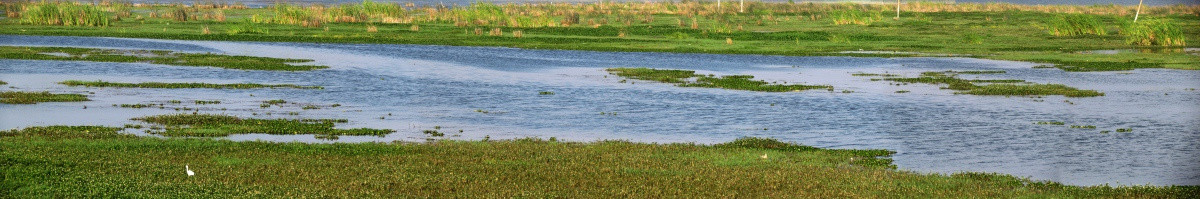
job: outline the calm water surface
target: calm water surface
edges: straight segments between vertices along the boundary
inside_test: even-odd
[[[0,45],[97,47],[128,49],[152,49],[309,59],[332,69],[304,72],[246,71],[136,63],[0,60],[0,79],[10,83],[1,89],[88,94],[93,101],[28,105],[0,105],[0,129],[50,125],[120,125],[138,123],[128,118],[150,115],[193,112],[173,108],[196,108],[196,112],[266,118],[346,118],[352,122],[338,127],[395,128],[398,132],[385,136],[343,136],[335,142],[395,141],[419,141],[430,138],[420,132],[439,126],[449,139],[549,137],[575,141],[618,139],[645,142],[678,142],[719,143],[745,136],[767,137],[825,148],[882,149],[896,150],[895,163],[905,171],[948,173],[961,171],[996,172],[1079,185],[1116,184],[1200,185],[1200,90],[1200,71],[1148,69],[1120,72],[1067,73],[1056,69],[1032,69],[1033,63],[957,58],[868,58],[601,52],[409,45],[276,43],[188,41],[73,37],[0,36]],[[897,85],[850,75],[857,72],[892,73],[916,76],[921,72],[946,70],[1005,70],[1005,74],[967,75],[963,78],[1022,79],[1039,83],[1055,83],[1104,92],[1104,97],[1070,98],[1051,96],[1043,98],[959,95],[924,84]],[[680,87],[643,81],[626,82],[602,70],[612,67],[647,67],[695,70],[708,74],[749,74],[768,81],[831,85],[837,90],[771,93]],[[284,83],[325,86],[323,90],[275,89],[147,89],[65,87],[54,82],[73,79],[130,82]],[[252,134],[228,137],[233,140],[325,142],[310,135],[285,136]],[[1098,129],[1072,129],[1065,126],[1035,125],[1036,121],[1062,121],[1070,125],[1094,125]],[[168,108],[114,108],[112,104],[165,103]],[[259,108],[262,100],[283,99],[293,103],[283,107]],[[195,105],[192,100],[221,100],[221,105]],[[304,105],[328,106],[337,103],[341,107],[303,110]],[[1133,128],[1131,133],[1100,133],[1120,128]],[[182,104],[171,105],[169,100],[182,100]],[[555,95],[538,95],[542,91],[552,91]]]

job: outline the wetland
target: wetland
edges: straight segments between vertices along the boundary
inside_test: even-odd
[[[475,3],[454,7],[366,2],[338,5],[277,4],[248,7],[235,4],[142,4],[2,3],[6,17],[0,23],[0,130],[4,193],[13,196],[94,197],[218,196],[409,197],[523,197],[650,196],[660,194],[700,197],[1104,197],[1190,198],[1200,195],[1200,91],[1200,57],[1195,52],[1200,6],[1152,6],[1140,24],[1127,20],[1130,6],[1032,6],[1001,4],[906,3],[900,19],[884,19],[890,7],[880,4],[749,3],[748,12],[704,2],[654,3],[512,4]],[[185,165],[197,175],[183,175]]]

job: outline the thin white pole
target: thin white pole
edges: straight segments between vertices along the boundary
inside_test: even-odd
[[[718,0],[718,5],[717,3],[718,8],[718,12],[720,12],[721,8],[721,4],[722,0]]]
[[[1139,0],[1139,4],[1137,10],[1135,14],[1135,17],[1134,22],[1137,22],[1138,18],[1140,14],[1140,10],[1142,7],[1142,1],[1144,0]]]
[[[901,0],[897,0],[896,9],[896,17],[893,19],[899,19],[900,15],[900,12]]]
[[[740,12],[744,12],[744,0],[740,0],[739,11]]]

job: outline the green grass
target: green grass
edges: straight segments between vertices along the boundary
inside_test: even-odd
[[[929,4],[921,7],[943,9],[903,10],[898,21],[889,18],[891,5],[799,4],[752,2],[745,13],[716,10],[712,3],[679,2],[675,3],[638,3],[501,5],[482,3],[444,9],[423,8],[393,9],[394,4],[379,6],[373,4],[323,5],[316,8],[292,4],[267,8],[239,9],[201,9],[192,11],[192,15],[218,11],[225,13],[229,20],[201,19],[182,22],[162,17],[146,17],[149,12],[171,10],[173,6],[132,7],[135,16],[122,18],[105,27],[52,26],[20,23],[16,18],[0,19],[0,34],[95,36],[196,40],[293,42],[428,44],[466,46],[500,46],[521,48],[582,50],[818,56],[918,56],[910,54],[849,54],[840,52],[857,50],[915,52],[930,54],[952,54],[979,58],[1054,63],[1072,62],[1119,63],[1137,62],[1163,68],[1198,70],[1200,58],[1181,52],[1106,55],[1091,59],[1059,55],[1088,50],[1146,48],[1164,48],[1159,45],[1144,46],[1127,40],[1145,36],[1125,36],[1133,31],[1121,31],[1120,35],[1107,34],[1122,26],[1130,6],[1028,6],[1001,4]],[[1200,19],[1193,15],[1200,6],[1152,6],[1143,9],[1142,18],[1167,19],[1155,27],[1175,27],[1183,41],[1200,39]],[[499,29],[506,34],[521,29],[523,37],[476,35],[474,29],[488,30]],[[834,20],[841,21],[870,21],[868,25],[838,25]],[[1073,36],[1053,36],[1051,29],[1082,34]],[[378,27],[378,32],[366,32],[364,26]],[[1170,46],[1174,48],[1197,46],[1184,44]],[[691,26],[692,18],[698,21],[695,30]],[[421,26],[418,32],[409,28],[417,24]],[[1060,14],[1068,10],[1084,14]],[[726,38],[737,42],[726,44]],[[212,33],[205,35],[206,26]]]
[[[910,83],[941,84],[948,85],[942,89],[958,90],[957,94],[984,95],[1024,96],[1039,95],[1062,95],[1068,97],[1093,97],[1102,96],[1105,94],[1094,90],[1082,90],[1064,85],[1058,84],[1039,84],[1027,83],[1023,80],[1004,79],[1000,80],[966,80],[957,77],[957,74],[981,74],[1002,73],[1002,71],[948,71],[944,72],[924,72],[919,77],[911,78],[884,78],[884,80],[899,82]],[[984,85],[977,85],[974,83],[989,83]]]
[[[224,89],[247,89],[270,88],[285,88],[308,89],[323,89],[323,87],[317,86],[301,86],[290,84],[265,84],[247,83],[225,84],[195,83],[170,83],[154,82],[132,83],[123,83],[100,81],[90,81],[69,80],[58,83],[63,85],[72,86],[99,87],[143,88],[157,88],[178,89],[201,88]]]
[[[768,92],[785,92],[800,91],[812,89],[831,89],[831,86],[804,85],[794,85],[772,84],[759,80],[752,80],[753,76],[747,75],[731,75],[718,77],[698,75],[693,71],[685,70],[653,69],[649,68],[610,68],[605,70],[612,74],[627,78],[634,79],[654,81],[675,84],[682,87],[699,87]]]
[[[1181,29],[1168,19],[1145,19],[1138,22],[1125,22],[1121,29],[1121,34],[1126,36],[1126,42],[1132,45],[1147,46],[1186,46],[1186,37]]]
[[[892,169],[887,158],[878,157],[892,152],[881,150],[830,150],[785,143],[767,139],[746,138],[718,145],[677,144],[654,144],[608,141],[582,143],[527,139],[495,141],[442,141],[415,143],[308,144],[302,143],[238,142],[224,140],[138,137],[119,133],[120,128],[85,126],[52,126],[0,131],[0,168],[5,174],[0,183],[7,196],[18,198],[39,197],[69,198],[178,197],[207,198],[242,197],[336,197],[340,198],[457,197],[535,198],[556,197],[656,197],[665,195],[694,198],[709,198],[735,196],[753,198],[942,198],[1196,198],[1197,186],[1134,186],[1120,187],[1098,186],[1081,187],[1034,181],[999,174],[963,173],[950,175],[920,174]],[[195,176],[185,176],[184,165],[196,172]]]
[[[1079,14],[1062,14],[1051,18],[1046,23],[1050,34],[1056,36],[1069,36],[1094,35],[1104,36],[1108,34],[1106,28],[1095,15]]]
[[[1099,92],[1092,90],[1081,90],[1071,87],[1059,84],[990,84],[970,89],[959,93],[975,95],[995,95],[1018,96],[1041,95],[1062,95],[1068,97],[1089,97],[1104,96],[1104,93]]]
[[[112,20],[109,15],[111,14],[100,7],[88,5],[77,5],[68,1],[55,2],[51,1],[36,4],[32,4],[25,8],[18,20],[22,23],[26,24],[45,25],[72,26],[108,26],[112,24]]]
[[[0,85],[5,85],[9,83],[2,81],[1,82],[0,80]]]
[[[369,135],[382,136],[394,132],[394,130],[361,128],[353,129],[333,129],[336,120],[318,120],[258,119],[240,118],[232,116],[222,115],[188,114],[171,115],[148,116],[133,119],[146,122],[166,126],[165,131],[151,133],[167,136],[184,136],[199,137],[226,136],[233,134],[261,133],[266,134],[308,134],[331,135]]]
[[[38,47],[0,46],[0,59],[52,60],[83,61],[110,62],[143,63],[151,63],[168,65],[213,67],[229,69],[248,70],[304,71],[329,68],[325,66],[299,65],[290,65],[292,64],[313,61],[300,59],[286,59],[244,56],[237,56],[201,53],[173,53],[169,51],[123,50],[79,48],[61,47]],[[62,56],[54,54],[67,55]]]
[[[12,91],[0,92],[0,103],[11,104],[34,104],[42,102],[67,102],[90,101],[85,95],[77,94],[54,94],[47,92],[34,92]]]

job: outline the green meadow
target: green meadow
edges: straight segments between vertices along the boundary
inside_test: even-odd
[[[953,56],[1046,63],[1068,71],[1103,71],[1145,68],[1200,69],[1200,57],[1186,53],[1183,48],[1200,46],[1200,6],[1152,6],[1144,8],[1137,23],[1132,20],[1136,6],[1104,5],[1078,6],[991,4],[947,4],[919,2],[904,3],[897,19],[894,5],[879,4],[767,3],[750,1],[742,9],[732,3],[719,7],[710,2],[647,3],[509,4],[476,3],[454,7],[365,2],[331,5],[278,4],[263,8],[247,8],[241,5],[202,3],[193,5],[145,4],[78,4],[47,2],[9,2],[2,4],[8,17],[0,20],[0,34],[94,36],[195,40],[422,44],[469,46],[501,46],[534,49],[549,49],[817,56]],[[1113,54],[1095,54],[1091,50],[1131,49],[1136,51]],[[903,53],[840,53],[859,50]]]
[[[841,150],[823,149],[758,138],[745,138],[716,145],[634,143],[621,141],[573,142],[539,139],[373,143],[347,144],[326,144],[239,142],[201,138],[163,138],[141,137],[120,133],[121,128],[89,126],[50,126],[0,131],[0,170],[4,171],[0,189],[6,197],[86,197],[396,197],[652,197],[668,195],[682,197],[889,198],[893,197],[976,198],[1195,198],[1199,190],[1193,186],[1150,187],[1146,186],[1109,187],[1101,186],[1081,187],[1034,181],[999,174],[967,173],[944,175],[897,171],[886,156],[894,152],[882,150]],[[193,177],[185,174],[185,166],[196,173]]]

